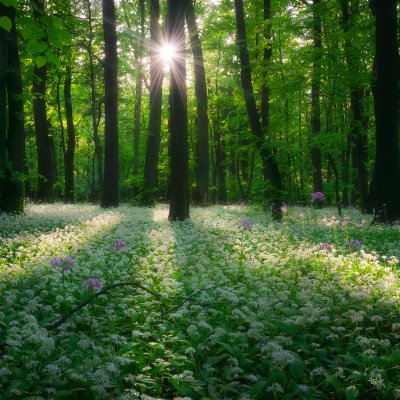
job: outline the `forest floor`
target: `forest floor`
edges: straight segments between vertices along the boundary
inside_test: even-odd
[[[0,399],[8,399],[233,399],[400,399],[400,275],[400,227],[370,226],[370,219],[354,210],[346,210],[344,219],[335,218],[335,209],[289,208],[282,224],[275,223],[259,209],[240,206],[193,208],[188,222],[167,222],[168,209],[164,206],[148,209],[125,206],[105,211],[92,205],[30,205],[22,216],[0,216]],[[119,286],[97,297],[56,328],[48,327],[63,315],[110,284],[134,281],[142,286]]]

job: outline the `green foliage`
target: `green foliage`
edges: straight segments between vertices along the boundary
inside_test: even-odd
[[[0,28],[1,28],[9,32],[10,32],[12,25],[11,20],[6,16],[0,16]]]

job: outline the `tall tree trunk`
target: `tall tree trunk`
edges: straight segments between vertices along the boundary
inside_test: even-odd
[[[39,67],[35,66],[34,71],[32,90],[33,94],[33,105],[35,132],[37,149],[38,171],[38,178],[36,196],[37,201],[52,202],[55,198],[54,184],[56,183],[57,174],[55,157],[54,142],[49,130],[49,124],[47,120],[46,89],[47,69],[47,65]],[[39,19],[44,12],[44,0],[33,0],[33,8],[34,19],[40,23]]]
[[[68,139],[65,154],[65,201],[69,203],[74,203],[75,199],[74,194],[74,166],[75,144],[75,129],[73,119],[72,101],[71,94],[71,89],[72,77],[71,70],[70,66],[66,66],[66,77],[64,87],[64,94],[65,108],[67,124],[67,135]]]
[[[134,112],[134,150],[133,171],[133,175],[136,176],[138,175],[139,167],[139,148],[140,142],[141,120],[142,93],[143,83],[143,70],[142,63],[143,51],[145,36],[144,26],[145,20],[145,7],[144,0],[139,0],[140,16],[141,23],[140,24],[141,31],[139,48],[137,58],[137,69],[136,92],[136,98]],[[137,193],[136,183],[133,188],[133,194]]]
[[[144,172],[144,182],[142,202],[145,205],[154,205],[157,187],[158,163],[160,146],[162,89],[164,62],[160,56],[160,50],[162,46],[162,41],[159,22],[160,12],[159,0],[150,0],[150,104],[149,127],[149,132],[146,152]]]
[[[195,77],[195,89],[197,105],[197,117],[196,122],[197,126],[196,179],[196,189],[193,193],[193,200],[204,206],[208,204],[209,174],[209,135],[208,102],[206,80],[202,48],[197,26],[194,6],[192,0],[187,0],[186,11],[186,18],[193,58]]]
[[[379,1],[373,0],[372,5],[376,20],[376,81],[375,110],[376,132],[376,152],[375,165],[371,187],[371,195],[375,211],[375,221],[386,221],[390,222],[400,219],[400,162],[399,127],[398,58],[397,33],[397,0],[391,0]]]
[[[33,97],[33,102],[34,120],[36,140],[38,165],[38,173],[39,175],[37,185],[36,199],[40,201],[49,202],[54,201],[55,195],[53,187],[56,181],[56,171],[54,155],[54,151],[51,147],[55,143],[50,139],[49,126],[47,119],[46,94],[46,87],[47,67],[43,66],[34,68]]]
[[[119,161],[118,138],[118,82],[117,78],[118,68],[117,41],[116,22],[114,0],[102,0],[103,29],[104,33],[104,74],[105,96],[105,149],[103,189],[101,207],[115,207],[119,205]]]
[[[7,159],[8,163],[5,176],[1,179],[0,186],[0,211],[11,212],[23,212],[24,188],[24,183],[22,177],[24,169],[25,139],[21,73],[17,40],[16,23],[16,11],[14,7],[4,7],[5,13],[11,21],[12,26],[8,37],[7,56],[4,57],[7,62],[6,72],[6,80],[8,100],[8,131],[6,144],[7,150],[4,147],[4,152],[7,152]],[[0,59],[2,59],[2,45],[0,42]],[[1,76],[0,81],[0,86],[3,84]],[[5,112],[0,118],[6,117]],[[0,10],[0,16],[4,14]],[[0,146],[5,145],[2,142]]]
[[[185,0],[168,0],[168,24],[167,29],[169,41],[174,44],[176,54],[171,61],[170,106],[170,187],[170,199],[169,220],[184,220],[189,218],[189,181],[188,156],[187,103],[186,72],[186,57],[184,24]]]
[[[241,67],[241,78],[248,116],[252,133],[255,137],[256,141],[256,145],[260,153],[263,164],[263,175],[266,186],[270,183],[271,190],[267,192],[272,194],[273,209],[272,212],[273,218],[280,220],[282,216],[281,206],[282,202],[282,178],[277,164],[269,150],[265,145],[265,136],[261,126],[255,101],[251,77],[251,73],[249,55],[247,45],[245,22],[243,4],[243,0],[235,0],[237,37]]]
[[[96,104],[96,86],[94,66],[93,59],[93,37],[92,14],[90,0],[87,0],[88,19],[89,29],[88,56],[89,54],[89,71],[91,94],[91,113],[92,121],[93,137],[95,149],[95,155],[97,162],[98,188],[97,187],[98,192],[96,193],[95,185],[93,185],[94,192],[92,195],[93,200],[98,199],[101,195],[103,188],[103,163],[102,148],[100,139],[98,126],[99,126],[100,115],[97,115]]]
[[[6,166],[7,158],[7,149],[6,145],[7,141],[7,79],[8,57],[8,46],[9,36],[8,32],[4,29],[0,27],[0,171],[5,170]],[[7,16],[7,7],[0,2],[0,16]]]
[[[319,7],[322,0],[313,0],[313,5],[312,9],[313,15],[313,47],[314,51],[313,58],[312,84],[311,99],[311,113],[312,143],[311,153],[313,170],[313,192],[323,192],[322,173],[321,148],[318,141],[321,130],[320,92],[321,76],[321,63],[322,41],[322,32],[320,12]]]

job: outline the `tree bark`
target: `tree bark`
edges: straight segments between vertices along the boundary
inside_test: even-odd
[[[149,132],[146,152],[144,172],[144,181],[142,201],[142,205],[153,205],[155,200],[157,188],[158,162],[160,147],[161,117],[162,95],[162,89],[164,62],[160,56],[160,49],[162,46],[162,41],[159,22],[160,12],[159,0],[150,0],[150,104],[149,127]]]
[[[8,48],[9,36],[8,32],[4,29],[0,27],[0,171],[5,170],[6,166],[7,156],[6,144],[7,140],[7,78],[8,56]],[[6,16],[7,12],[7,7],[0,2],[0,16]]]
[[[319,13],[319,6],[322,0],[313,0],[313,5],[312,9],[313,15],[313,63],[312,80],[311,103],[311,113],[312,143],[311,153],[313,170],[313,192],[323,192],[322,173],[321,149],[318,141],[321,130],[320,92],[321,78],[321,63],[322,41],[322,34],[321,19]]]
[[[49,124],[47,120],[46,89],[47,69],[47,65],[39,67],[35,66],[32,89],[33,95],[33,105],[35,132],[37,149],[38,171],[38,178],[36,194],[36,199],[45,202],[53,202],[55,198],[54,184],[56,183],[57,174],[55,154],[54,143],[53,139],[49,131]],[[40,0],[33,0],[33,8],[34,19],[40,23],[39,19],[44,12],[44,1]]]
[[[117,41],[116,22],[114,0],[102,0],[103,29],[104,33],[104,74],[105,96],[105,149],[103,189],[101,207],[115,207],[119,205],[119,161],[118,138],[118,82],[117,78],[118,68]]]
[[[381,1],[373,0],[372,5],[376,20],[376,65],[375,108],[376,134],[376,152],[375,165],[371,187],[371,196],[375,212],[374,222],[390,222],[400,219],[400,169],[399,124],[398,62],[397,29],[397,0],[389,0]]]
[[[21,72],[17,40],[16,23],[16,11],[14,7],[3,7],[0,4],[0,15],[7,15],[11,21],[12,26],[7,39],[7,56],[3,53],[4,49],[0,42],[0,60],[2,60],[3,54],[8,66],[3,70],[6,74],[6,88],[8,99],[8,133],[6,137],[6,143],[0,143],[0,146],[4,146],[1,152],[7,153],[7,158],[3,161],[7,162],[4,176],[0,180],[0,211],[9,212],[15,212],[19,213],[23,211],[24,189],[23,175],[24,171],[25,139]],[[0,77],[0,86],[4,83]],[[0,118],[6,117],[6,112]],[[3,160],[3,154],[0,158]]]
[[[189,181],[188,156],[187,103],[186,72],[186,57],[184,24],[185,0],[168,0],[168,24],[167,29],[169,41],[174,44],[175,54],[171,61],[170,106],[170,118],[169,122],[170,128],[170,199],[169,220],[184,220],[189,218]]]
[[[254,136],[256,145],[260,153],[263,165],[263,173],[264,181],[268,190],[268,183],[272,189],[265,192],[266,200],[268,200],[267,196],[271,195],[273,205],[272,216],[279,221],[282,217],[281,204],[282,206],[282,178],[277,164],[272,155],[266,146],[265,141],[265,136],[261,126],[255,101],[251,77],[251,73],[249,55],[247,46],[246,31],[243,4],[243,0],[235,0],[236,19],[237,37],[241,67],[241,78],[247,111],[251,129]]]
[[[197,25],[194,6],[192,0],[187,0],[186,8],[185,12],[191,47],[193,55],[193,60],[195,76],[195,90],[197,106],[197,117],[196,122],[197,126],[196,163],[196,189],[193,193],[193,200],[198,203],[204,206],[208,204],[209,176],[209,131],[208,108],[208,101],[206,81],[203,53]]]
[[[75,130],[73,118],[73,114],[71,92],[72,75],[70,66],[66,66],[66,77],[64,87],[64,94],[65,108],[67,124],[67,145],[65,153],[65,201],[68,203],[74,203],[75,199],[74,192],[74,166],[75,144]]]

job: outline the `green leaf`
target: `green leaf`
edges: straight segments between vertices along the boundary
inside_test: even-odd
[[[24,39],[27,40],[31,39],[36,33],[36,31],[33,27],[28,25],[29,26],[24,26],[21,31],[21,33]]]
[[[48,47],[47,44],[41,41],[35,40],[37,39],[33,39],[27,42],[27,49],[30,54],[34,55],[38,53],[41,53],[46,51]]]
[[[14,7],[14,9],[17,5],[17,1],[15,0],[0,0],[0,3],[3,4],[8,7]]]
[[[46,56],[40,56],[36,57],[35,61],[38,68],[42,67],[42,66],[46,65],[47,61],[48,61]]]
[[[11,21],[8,17],[4,16],[3,16],[1,17],[0,18],[0,27],[9,32],[10,32],[12,25]]]
[[[305,367],[303,362],[301,361],[296,361],[291,364],[290,363],[289,371],[290,369],[290,374],[295,378],[299,379],[303,377],[305,372]]]
[[[345,393],[346,400],[356,400],[358,396],[359,392],[356,386],[350,386],[346,388]]]
[[[47,59],[50,63],[51,63],[57,66],[59,66],[60,65],[60,61],[58,57],[54,53],[49,50],[45,52]]]
[[[391,354],[391,359],[393,363],[398,364],[400,361],[400,349],[398,349],[394,350]]]

